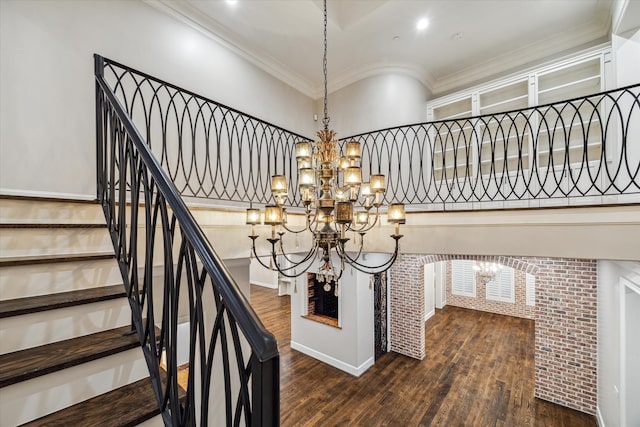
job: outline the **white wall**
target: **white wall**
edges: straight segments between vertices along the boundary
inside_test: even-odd
[[[598,415],[601,425],[609,427],[621,426],[621,419],[620,414],[621,408],[619,392],[621,383],[620,358],[621,321],[620,316],[620,293],[624,291],[620,278],[624,278],[640,287],[640,262],[617,262],[599,260],[598,265],[598,393]],[[637,334],[637,325],[627,325]]]
[[[435,279],[435,307],[441,309],[446,305],[446,262],[443,261],[441,262],[434,263]]]
[[[331,326],[302,317],[306,312],[307,301],[306,286],[306,274],[297,279],[296,291],[291,294],[291,348],[297,350],[353,375],[359,376],[374,364],[374,289],[369,287],[369,275],[361,273],[347,266],[343,275],[339,282],[339,328]],[[371,265],[380,264],[389,258],[387,254],[367,254],[366,264]],[[315,267],[308,270],[314,272]]]
[[[424,290],[425,312],[425,321],[435,314],[435,306],[436,282],[435,269],[436,263],[430,263],[424,265]]]
[[[273,289],[278,289],[278,275],[277,271],[270,270],[262,266],[259,261],[254,258],[250,262],[250,271],[249,280],[251,284],[257,285]],[[270,256],[264,256],[260,258],[264,264],[269,265],[270,260]]]
[[[640,407],[637,403],[640,396],[640,333],[637,326],[640,325],[640,285],[632,289],[629,285],[625,286],[624,305],[624,310],[625,316],[624,321],[625,329],[623,337],[624,341],[623,349],[624,353],[624,363],[620,365],[624,367],[624,374],[623,395],[626,396],[626,403],[624,406],[623,423],[629,426],[636,426],[640,425]]]
[[[95,195],[95,147],[93,53],[97,53],[296,132],[311,136],[316,126],[312,120],[313,101],[301,93],[274,78],[199,32],[137,0],[1,0],[0,5],[0,129],[0,192],[50,192],[89,197]]]
[[[430,95],[427,89],[420,81],[408,75],[395,73],[389,73],[366,78],[330,94],[328,98],[328,105],[330,120],[329,127],[338,133],[338,139],[356,134],[394,126],[410,124],[426,121],[426,111],[425,104]],[[316,112],[318,116],[317,128],[322,129],[323,101],[321,97],[316,103]]]

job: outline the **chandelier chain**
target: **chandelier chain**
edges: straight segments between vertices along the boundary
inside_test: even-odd
[[[328,131],[329,127],[329,123],[330,119],[328,115],[328,103],[327,99],[328,95],[327,84],[327,0],[324,0],[324,47],[323,64],[324,86],[324,115],[323,120],[324,130]]]
[[[395,232],[391,236],[395,247],[390,257],[377,265],[364,265],[363,240],[364,234],[378,224],[380,215],[379,208],[384,205],[385,177],[381,174],[371,174],[369,182],[363,182],[361,165],[362,151],[360,141],[345,141],[342,156],[333,130],[329,130],[327,53],[328,49],[328,25],[327,0],[324,0],[324,45],[323,64],[324,86],[324,129],[317,132],[319,140],[314,143],[309,141],[299,141],[295,147],[299,189],[305,209],[305,224],[303,229],[293,229],[288,226],[285,206],[289,188],[285,175],[273,175],[271,181],[271,193],[276,203],[265,206],[263,224],[271,226],[271,237],[266,239],[271,245],[271,255],[268,263],[262,261],[256,251],[256,241],[259,237],[254,227],[260,223],[261,211],[250,207],[247,211],[246,224],[251,225],[252,252],[256,261],[265,268],[278,271],[280,277],[294,278],[312,268],[317,269],[316,279],[328,283],[341,279],[347,263],[354,269],[367,274],[380,273],[389,269],[399,256],[400,225],[405,223],[404,203],[391,203],[387,209],[388,222],[395,224]],[[298,234],[308,230],[312,236],[312,246],[302,259],[288,256],[284,250],[283,240],[286,231],[296,235],[296,248],[298,248]],[[355,257],[351,257],[346,245],[351,240],[346,236],[349,231],[354,231]],[[356,238],[359,234],[360,238],[359,245]]]

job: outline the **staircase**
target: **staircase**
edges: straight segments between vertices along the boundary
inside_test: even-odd
[[[163,425],[143,354],[136,334],[131,333],[131,313],[102,210],[98,203],[69,200],[0,196],[0,427],[6,427],[24,424],[38,426],[104,426]]]

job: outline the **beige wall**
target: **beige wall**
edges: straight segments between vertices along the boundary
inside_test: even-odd
[[[45,193],[75,197],[90,197],[95,195],[95,104],[92,54],[97,53],[296,132],[308,135],[314,134],[313,100],[263,71],[205,35],[140,1],[108,0],[75,1],[71,0],[1,0],[0,5],[0,149],[0,191],[22,194]]]
[[[408,215],[407,224],[400,227],[400,232],[405,236],[399,241],[403,253],[508,255],[515,256],[541,256],[640,261],[640,205],[614,207],[548,209],[512,211],[438,212]],[[249,253],[251,228],[244,224],[244,211],[218,211],[199,208],[192,211],[218,253],[225,259],[247,257]],[[381,227],[376,226],[365,235],[365,252],[389,252],[393,251],[392,228],[383,216]],[[303,233],[296,248],[295,236],[285,235],[285,249],[291,252],[302,252],[310,247],[309,233]],[[259,253],[266,253],[269,246],[265,239],[270,233],[270,226],[257,226]],[[301,225],[302,216],[289,214],[289,219]],[[355,247],[347,245],[350,251]]]

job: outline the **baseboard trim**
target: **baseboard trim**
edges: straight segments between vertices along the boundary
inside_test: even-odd
[[[435,309],[431,311],[425,315],[424,320],[425,322],[435,314]]]
[[[69,193],[50,192],[42,191],[20,190],[0,188],[0,197],[4,196],[8,198],[18,198],[39,200],[46,199],[55,201],[88,202],[96,202],[96,196],[92,195]]]
[[[334,367],[357,377],[361,375],[373,365],[375,360],[373,356],[357,367],[346,363],[330,356],[293,341],[291,341],[290,346],[291,348],[323,362]]]
[[[278,284],[275,284],[264,282],[252,280],[251,279],[250,284],[268,288],[271,289],[278,289]]]

